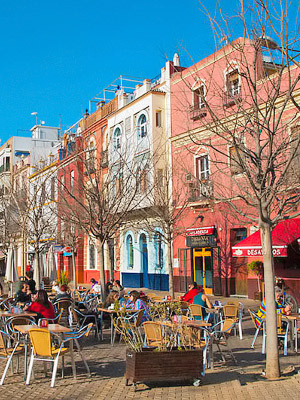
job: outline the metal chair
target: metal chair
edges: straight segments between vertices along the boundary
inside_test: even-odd
[[[39,319],[38,324],[39,328],[43,323],[45,321],[46,321],[51,324],[59,324],[61,320],[63,313],[64,310],[62,308],[58,314],[54,319],[42,318]]]
[[[145,334],[145,341],[148,347],[157,347],[162,345],[163,343],[163,337],[162,328],[161,324],[157,322],[147,321],[143,323],[143,326]]]
[[[11,346],[12,341],[13,343],[14,338],[6,332],[0,330],[0,358],[4,359],[8,360],[7,361],[0,383],[0,385],[3,385],[6,375],[10,365],[12,362],[13,356],[15,355],[19,356],[24,350],[24,346],[20,346],[18,341],[15,341],[15,345]],[[18,369],[19,363],[19,362],[18,362],[17,367]]]
[[[59,310],[63,310],[61,318],[64,322],[68,322],[69,314],[69,307],[74,304],[72,299],[61,299],[54,303],[53,304],[55,311],[58,312]]]
[[[262,323],[259,323],[259,320],[256,313],[253,311],[249,309],[248,310],[248,311],[250,315],[251,319],[256,330],[251,344],[251,348],[254,349],[254,345],[258,335],[261,330],[262,332],[263,328]]]
[[[102,333],[102,326],[101,322],[97,317],[97,315],[93,314],[85,314],[81,312],[75,308],[71,306],[69,308],[69,324],[72,330],[75,328],[75,329],[79,330],[83,328],[85,326],[89,324],[88,320],[93,320],[92,326],[96,327],[95,328],[95,337],[97,337],[99,341],[100,340],[99,333],[98,322],[99,320],[101,335]]]
[[[284,354],[286,357],[287,353],[288,339],[289,325],[287,322],[283,322],[282,319],[282,315],[279,313],[277,313],[277,334],[278,338],[280,338],[284,339]],[[263,337],[262,350],[262,354],[265,354],[266,340],[267,335],[266,334],[266,324],[264,319],[262,326],[263,324]]]
[[[223,308],[223,312],[224,320],[229,319],[234,321],[236,323],[234,324],[238,324],[239,336],[241,340],[242,338],[242,317],[239,312],[239,305],[235,304],[225,304]],[[236,334],[236,330],[235,328],[235,332]],[[235,326],[236,329],[236,325]]]
[[[225,362],[226,361],[223,353],[220,346],[222,345],[227,346],[228,342],[228,338],[232,330],[235,326],[236,322],[232,319],[227,318],[226,320],[222,321],[221,321],[212,327],[208,330],[209,332],[211,344],[211,350],[213,344],[216,344],[220,353],[223,362]],[[230,348],[230,354],[234,362],[236,364],[236,360]],[[213,356],[209,357],[211,358],[212,367],[213,369]],[[220,326],[222,328],[220,329],[215,329]]]

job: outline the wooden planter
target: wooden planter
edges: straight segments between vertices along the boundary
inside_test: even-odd
[[[133,382],[135,389],[137,382],[177,381],[191,380],[196,379],[200,382],[201,373],[203,368],[203,355],[202,350],[180,350],[174,349],[170,351],[159,351],[145,347],[142,352],[135,352],[128,349],[126,353],[126,371],[125,373],[126,385],[128,385],[129,380]]]

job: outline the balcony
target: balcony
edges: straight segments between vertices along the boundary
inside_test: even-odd
[[[223,105],[227,108],[232,106],[240,102],[241,102],[242,98],[241,93],[241,88],[240,86],[233,91],[228,91],[223,94]]]
[[[204,180],[202,181],[190,182],[188,183],[189,189],[189,194],[188,201],[191,202],[204,201],[212,198],[213,196],[213,185],[212,181],[208,180]]]
[[[194,121],[198,120],[206,116],[207,114],[207,109],[204,104],[199,104],[197,105],[191,106],[189,111],[190,115],[190,118]]]

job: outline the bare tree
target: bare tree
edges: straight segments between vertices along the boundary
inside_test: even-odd
[[[292,218],[300,214],[297,209],[299,198],[299,151],[300,131],[298,117],[300,108],[299,89],[300,77],[298,59],[299,52],[295,51],[299,38],[297,13],[294,27],[289,16],[291,4],[284,1],[253,0],[250,4],[240,0],[240,8],[237,16],[229,18],[220,12],[220,18],[202,6],[209,19],[220,50],[210,60],[209,67],[194,69],[194,78],[202,83],[195,92],[195,80],[183,75],[185,85],[198,96],[198,109],[196,118],[201,128],[201,135],[194,130],[190,137],[196,146],[205,146],[209,149],[215,201],[227,203],[239,215],[260,228],[264,268],[266,309],[267,349],[266,374],[269,379],[280,376],[277,336],[277,324],[274,285],[274,263],[272,249],[272,229],[282,218]],[[243,37],[233,41],[233,37],[240,27]]]

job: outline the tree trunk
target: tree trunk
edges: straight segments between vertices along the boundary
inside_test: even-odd
[[[268,223],[260,222],[260,230],[263,254],[265,288],[266,316],[266,332],[267,336],[266,343],[266,377],[270,379],[277,378],[280,376],[280,371],[277,334],[277,317],[274,285],[275,281],[274,264],[272,249],[272,236],[271,227]]]
[[[168,250],[169,256],[168,261],[169,279],[169,292],[172,299],[174,299],[174,282],[173,271],[172,252],[172,242],[170,241],[168,241]]]
[[[74,249],[72,249],[72,272],[73,276],[74,290],[77,288],[77,278],[76,271],[75,254]]]
[[[104,258],[104,242],[101,241],[100,244],[97,245],[97,249],[99,258],[100,278],[100,282],[101,286],[103,301],[105,298],[105,277]]]
[[[41,272],[40,255],[39,251],[36,251],[37,262],[35,264],[36,269],[37,267],[36,276],[36,290],[40,290],[41,288]]]
[[[106,256],[109,267],[110,281],[113,281],[114,279],[114,273],[112,263],[110,257],[109,248],[109,244],[107,240],[106,242]]]

